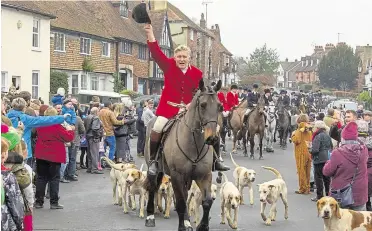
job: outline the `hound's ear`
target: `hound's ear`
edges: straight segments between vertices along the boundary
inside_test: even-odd
[[[336,204],[335,212],[336,210],[336,215],[338,219],[341,219],[341,216],[339,203]]]
[[[221,89],[222,85],[222,81],[220,79],[215,86],[214,89],[215,92],[217,92]]]
[[[201,92],[205,91],[205,84],[203,78],[199,81],[199,89]]]
[[[319,206],[320,204],[320,200],[319,201],[318,199],[317,204],[318,218],[320,215],[320,210]]]

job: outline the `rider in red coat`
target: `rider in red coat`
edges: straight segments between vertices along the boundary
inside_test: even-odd
[[[219,100],[223,107],[224,111],[228,111],[227,101],[226,100],[225,93],[221,91],[220,90],[217,94],[217,96]]]
[[[232,108],[239,105],[239,100],[237,92],[238,88],[237,85],[233,84],[230,88],[230,92],[227,93],[226,98],[227,104],[227,108],[229,111],[233,109]]]
[[[179,108],[167,104],[168,101],[179,104],[184,103],[189,106],[192,100],[194,93],[197,91],[199,82],[202,78],[202,72],[197,68],[190,65],[190,58],[191,50],[186,46],[182,45],[176,48],[174,53],[174,57],[168,58],[161,50],[155,38],[151,24],[146,24],[145,29],[148,40],[148,46],[153,59],[157,63],[164,74],[164,87],[160,101],[156,112],[157,118],[150,134],[150,157],[148,171],[148,175],[155,176],[158,170],[156,156],[161,140],[163,129],[167,122],[179,112]],[[219,161],[219,157],[214,156],[215,160],[214,169],[216,171],[228,171],[229,168]],[[218,143],[213,147],[219,151],[219,143]]]

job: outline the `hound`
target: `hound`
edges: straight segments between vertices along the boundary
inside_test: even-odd
[[[221,224],[225,224],[225,214],[229,225],[232,229],[237,229],[237,221],[238,213],[240,202],[242,198],[239,191],[235,185],[231,182],[229,182],[227,177],[226,176],[223,172],[220,173],[223,175],[224,181],[224,182],[221,187],[220,191],[221,209]],[[231,209],[234,209],[234,220],[231,219]]]
[[[161,184],[157,193],[157,204],[159,212],[163,212],[162,202],[164,197],[165,203],[164,219],[169,219],[170,215],[170,208],[173,200],[174,206],[175,208],[176,206],[176,204],[174,192],[172,186],[170,179],[170,176],[166,175],[164,175],[162,179],[162,180]]]
[[[371,223],[372,219],[372,212],[366,211],[356,211],[345,209],[341,209],[337,201],[332,197],[324,197],[317,201],[318,218],[320,215],[324,222],[324,230],[327,231],[371,231],[372,229]]]
[[[287,188],[286,184],[281,175],[276,169],[269,167],[262,166],[264,169],[272,171],[278,178],[258,185],[259,189],[261,206],[261,216],[264,221],[266,225],[271,226],[271,221],[275,221],[277,212],[276,207],[277,201],[279,197],[281,198],[285,207],[285,216],[284,214],[285,219],[288,219],[288,209],[287,192]],[[267,203],[271,204],[270,213],[268,219],[264,212],[265,212],[266,205]]]
[[[248,187],[249,191],[250,204],[252,205],[254,204],[253,195],[253,189],[252,184],[255,180],[256,176],[256,172],[254,170],[239,166],[234,160],[231,153],[230,154],[230,155],[232,162],[235,166],[235,169],[233,173],[233,176],[235,180],[235,184],[236,186],[239,190],[240,194],[242,197],[240,203],[242,205],[244,205],[244,198],[243,191],[244,187]]]

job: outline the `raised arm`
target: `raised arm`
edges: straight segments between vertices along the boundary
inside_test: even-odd
[[[159,46],[157,41],[156,40],[154,35],[152,26],[150,24],[146,24],[144,28],[146,32],[148,41],[147,41],[149,49],[151,53],[152,57],[162,70],[164,72],[166,72],[168,69],[170,65],[170,60],[162,51]]]

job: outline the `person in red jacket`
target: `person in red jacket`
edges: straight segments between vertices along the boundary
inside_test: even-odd
[[[179,108],[171,106],[167,103],[168,101],[179,104],[182,103],[187,104],[188,109],[194,94],[198,88],[199,81],[203,78],[202,71],[190,64],[190,57],[191,51],[187,46],[183,45],[176,48],[174,52],[175,56],[172,58],[168,58],[161,50],[155,38],[151,24],[146,24],[144,28],[146,32],[148,40],[148,46],[153,59],[164,73],[164,87],[160,101],[156,111],[157,118],[150,135],[150,158],[148,170],[148,174],[154,176],[157,174],[157,163],[156,156],[158,148],[160,144],[163,129],[168,120],[177,115]],[[226,171],[230,169],[221,163],[218,158],[214,157],[215,159],[214,170],[219,171]],[[219,148],[219,142],[214,148]]]
[[[238,92],[237,94],[238,89],[237,85],[233,84],[230,88],[230,92],[227,93],[226,98],[227,103],[227,107],[226,109],[230,111],[235,107],[239,105],[239,101]]]
[[[226,98],[226,94],[228,89],[226,87],[222,87],[218,93],[217,94],[219,100],[222,105],[223,109],[222,116],[223,114],[223,129],[229,133],[230,133],[229,129],[228,128],[228,119],[230,112],[228,104]],[[230,137],[230,134],[227,135]]]
[[[50,209],[63,209],[63,206],[59,202],[59,192],[60,174],[61,163],[66,163],[66,150],[65,143],[74,141],[74,133],[75,127],[70,125],[65,128],[60,124],[50,126],[42,127],[37,128],[38,139],[35,146],[36,168],[37,177],[36,182],[36,195],[35,193],[36,201],[34,207],[37,208],[43,208],[46,185],[49,183],[50,191]],[[50,107],[44,112],[44,116],[54,116],[58,114],[56,108]]]

